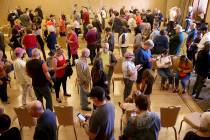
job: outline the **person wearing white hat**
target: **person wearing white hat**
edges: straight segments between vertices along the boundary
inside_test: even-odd
[[[169,54],[172,55],[179,55],[180,53],[181,48],[183,41],[184,43],[184,37],[185,39],[184,35],[183,30],[181,25],[176,25],[176,27],[174,28],[176,32],[176,34],[171,37],[169,43]]]
[[[16,76],[17,84],[18,82],[21,86],[22,90],[22,105],[26,105],[26,98],[27,94],[29,94],[33,100],[34,98],[35,100],[35,96],[33,92],[32,86],[32,82],[29,76],[27,76],[26,71],[26,63],[23,59],[25,53],[26,53],[24,49],[18,47],[18,48],[15,49],[14,53],[16,58],[14,62],[13,61],[14,71]]]
[[[125,60],[124,61],[122,64],[123,77],[125,86],[124,91],[124,100],[130,95],[132,88],[133,84],[137,79],[137,72],[140,68],[140,65],[135,66],[134,62],[132,61],[134,57],[134,54],[131,52],[126,52],[124,55]]]
[[[201,114],[200,123],[200,129],[194,132],[192,131],[187,132],[183,140],[209,140],[210,138],[210,112],[205,112]]]

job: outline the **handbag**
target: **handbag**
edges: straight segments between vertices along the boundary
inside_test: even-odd
[[[66,77],[70,77],[73,73],[73,70],[70,64],[66,66],[65,71],[65,75]],[[65,60],[68,62],[69,62],[69,60]]]

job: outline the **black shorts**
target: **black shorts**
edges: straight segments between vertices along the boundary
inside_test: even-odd
[[[145,69],[144,68],[138,71],[136,83],[139,84],[142,82],[143,74],[143,73]]]

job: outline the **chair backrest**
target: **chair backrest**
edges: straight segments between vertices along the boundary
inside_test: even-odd
[[[168,107],[161,107],[160,109],[160,113],[161,123],[162,127],[173,127],[175,125],[179,112],[181,107],[179,106],[170,106]]]
[[[14,108],[14,110],[17,116],[20,126],[21,127],[32,127],[36,125],[36,121],[35,120],[30,114],[25,106],[21,106],[17,108]]]
[[[73,112],[73,107],[71,106],[54,106],[55,114],[56,114],[59,125],[67,126],[72,125],[74,125]]]
[[[119,58],[117,61],[117,62],[114,67],[114,72],[113,70],[114,74],[121,74],[122,72],[122,68],[123,58]]]

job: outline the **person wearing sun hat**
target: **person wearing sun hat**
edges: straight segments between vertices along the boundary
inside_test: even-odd
[[[169,54],[172,55],[179,55],[180,53],[181,48],[183,41],[184,43],[184,38],[185,38],[183,30],[181,25],[176,25],[175,29],[174,27],[176,33],[174,33],[176,34],[172,36],[169,41]]]
[[[126,52],[124,55],[125,60],[124,61],[122,64],[123,77],[125,86],[123,94],[124,96],[124,100],[130,95],[132,88],[133,84],[137,79],[137,71],[140,67],[140,65],[135,66],[134,62],[132,61],[134,58],[134,54],[131,52]]]
[[[183,140],[210,140],[210,112],[205,112],[201,114],[200,123],[200,129],[195,132],[191,131],[187,132]]]
[[[85,130],[86,133],[89,137],[89,139],[100,140],[114,140],[114,126],[115,114],[115,110],[114,106],[111,102],[107,101],[104,89],[102,87],[94,86],[88,96],[93,102],[93,103],[96,107],[96,109],[95,109],[90,117],[88,117],[88,121],[86,121],[82,122],[82,125]]]
[[[32,86],[32,82],[30,78],[26,73],[26,64],[25,60],[23,60],[24,55],[26,52],[23,48],[19,48],[19,47],[15,49],[14,52],[16,58],[13,63],[14,69],[14,71],[16,76],[17,84],[18,82],[21,86],[22,90],[22,105],[26,105],[26,97],[28,93],[34,100],[35,98],[35,96],[33,92]]]

